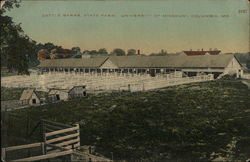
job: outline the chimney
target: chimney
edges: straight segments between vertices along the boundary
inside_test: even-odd
[[[140,55],[140,50],[137,51],[138,55]]]

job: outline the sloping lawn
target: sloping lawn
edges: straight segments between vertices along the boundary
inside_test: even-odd
[[[220,80],[210,82],[176,86],[153,91],[130,93],[119,93],[101,94],[84,98],[26,109],[6,113],[7,118],[5,123],[8,127],[8,144],[15,145],[23,142],[13,137],[26,137],[27,132],[33,128],[40,119],[47,119],[59,122],[70,124],[78,122],[81,128],[81,145],[96,145],[97,151],[108,157],[113,153],[115,160],[124,159],[130,161],[166,161],[173,160],[186,161],[211,160],[219,155],[223,157],[228,156],[229,161],[237,159],[244,160],[250,156],[249,149],[250,151],[250,91],[246,86],[239,81]],[[39,131],[34,136],[38,135]]]

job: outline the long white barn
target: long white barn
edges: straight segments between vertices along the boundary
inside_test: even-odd
[[[239,77],[241,76],[243,71],[241,65],[234,55],[220,54],[222,55],[215,55],[193,56],[192,57],[183,55],[163,56],[114,56],[104,57],[80,58],[58,59],[49,59],[42,61],[38,67],[39,67],[41,73],[47,73],[51,72],[62,73],[75,73],[79,74],[86,73],[96,73],[100,74],[107,73],[117,73],[148,74],[154,76],[157,74],[166,74],[175,71],[182,71],[184,75],[190,75],[188,76],[196,75],[199,73],[212,74],[216,77],[220,75],[231,74],[235,74]]]

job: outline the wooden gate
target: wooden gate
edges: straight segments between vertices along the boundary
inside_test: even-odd
[[[82,152],[80,152],[80,135],[79,124],[74,124],[73,126],[50,121],[46,120],[41,120],[35,127],[31,132],[30,135],[32,135],[36,129],[40,127],[42,142],[28,144],[24,145],[14,146],[3,148],[1,148],[1,161],[14,161],[18,162],[25,161],[36,161],[48,159],[63,158],[64,161],[80,161],[84,162],[91,161],[96,162],[98,161],[109,162],[113,161],[105,158],[93,155]],[[12,159],[6,158],[6,152],[11,152],[19,150],[28,149],[34,149],[39,148],[41,149],[40,155],[32,155],[28,157],[16,159]]]
[[[42,120],[41,124],[42,130],[43,141],[46,145],[47,143],[45,150],[47,152],[46,153],[51,151],[55,149],[52,148],[47,146],[52,145],[56,147],[60,147],[66,149],[71,149],[76,150],[80,148],[80,135],[79,124],[75,124],[73,127],[69,125],[59,123],[46,120]]]

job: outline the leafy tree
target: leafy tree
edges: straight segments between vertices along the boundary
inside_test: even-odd
[[[129,56],[134,55],[136,55],[136,50],[134,49],[129,49],[127,52],[128,57]]]
[[[101,54],[108,54],[107,50],[104,48],[102,48],[98,50],[98,53]]]
[[[20,24],[16,24],[13,22],[11,17],[4,15],[7,9],[8,10],[12,9],[14,7],[19,7],[19,2],[15,1],[6,1],[3,7],[0,11],[0,29],[1,34],[0,39],[1,43],[0,47],[1,53],[1,63],[4,63],[0,66],[5,66],[9,69],[10,73],[12,71],[18,71],[18,74],[28,74],[28,65],[31,60],[32,59],[35,52],[35,46],[36,42],[31,40],[28,36],[24,34],[24,32],[21,27]]]
[[[79,51],[81,51],[80,47],[72,47],[71,49],[74,54],[80,54],[81,52]]]
[[[43,45],[45,49],[46,49],[51,52],[52,49],[56,49],[58,47],[56,46],[52,43],[48,42],[49,43],[46,43]]]
[[[97,55],[98,54],[97,50],[92,50],[88,52],[90,53],[88,54],[93,55]]]
[[[112,55],[119,56],[125,56],[125,51],[123,49],[117,48],[112,51]]]

